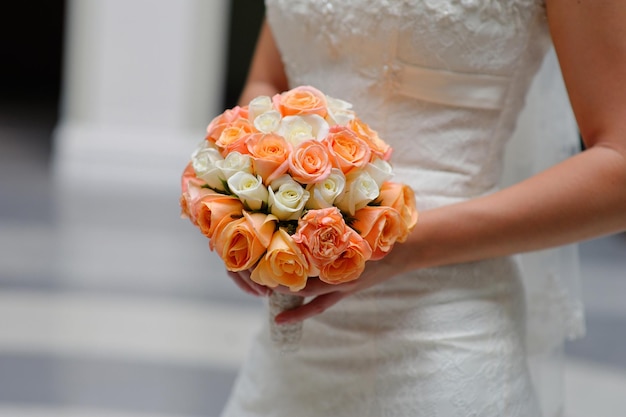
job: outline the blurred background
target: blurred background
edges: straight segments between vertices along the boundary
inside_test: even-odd
[[[255,329],[265,317],[260,301],[241,294],[224,274],[220,263],[208,249],[206,239],[178,215],[179,175],[195,145],[203,139],[206,123],[225,108],[233,106],[240,92],[263,13],[263,1],[227,0],[51,0],[35,2],[5,2],[0,30],[0,360],[0,417],[159,417],[218,416]],[[566,417],[626,416],[626,236],[617,234],[580,245],[588,337],[566,345]]]

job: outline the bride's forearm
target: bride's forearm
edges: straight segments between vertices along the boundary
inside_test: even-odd
[[[272,96],[279,92],[285,91],[288,87],[288,82],[282,62],[281,57],[276,45],[271,31],[267,22],[263,22],[251,64],[247,80],[239,100],[239,105],[247,105],[254,98],[261,95]]]
[[[626,108],[624,75],[626,71],[626,41],[623,35],[626,7],[623,2],[573,2],[565,0],[547,0],[546,7],[551,33],[564,79],[581,134],[586,141],[588,150],[540,174],[509,188],[488,196],[422,213],[417,226],[407,243],[400,245],[389,255],[412,260],[410,268],[416,268],[477,260],[552,247],[612,233],[626,229]],[[593,65],[580,65],[580,62],[593,62]]]
[[[417,226],[406,243],[398,246],[394,258],[411,260],[410,269],[472,261],[547,248],[592,238],[626,229],[626,155],[613,149],[596,146],[542,173],[509,188],[477,199],[431,210],[421,213]]]
[[[257,81],[247,82],[239,98],[238,103],[241,107],[242,106],[248,105],[251,100],[259,96],[267,96],[271,97],[276,94],[282,92],[278,87],[268,82]]]

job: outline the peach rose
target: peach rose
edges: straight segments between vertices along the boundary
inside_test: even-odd
[[[377,132],[372,129],[357,117],[348,122],[348,126],[357,136],[365,141],[369,146],[372,152],[372,155],[377,156],[386,161],[390,159],[392,151],[391,147],[379,137]]]
[[[261,176],[265,185],[267,185],[277,178],[286,173],[289,167],[288,161],[288,157],[292,149],[291,145],[281,136],[274,134],[252,134],[246,140],[246,145],[248,152],[253,159],[253,169],[256,174]]]
[[[347,248],[343,251],[339,257],[322,268],[319,274],[319,279],[330,284],[338,284],[348,282],[357,279],[364,270],[366,261],[370,259],[372,254],[372,250],[367,242],[357,233],[352,230]]]
[[[353,230],[347,226],[342,215],[338,208],[334,207],[309,211],[299,220],[296,232],[293,236],[294,241],[298,244],[306,255],[310,263],[319,269],[336,260],[345,251],[349,244],[350,236]]]
[[[395,209],[399,212],[409,231],[415,227],[418,219],[418,212],[416,206],[416,200],[414,192],[411,187],[405,184],[390,182],[384,182],[381,187],[379,197],[381,205],[391,207]],[[405,240],[400,240],[398,241],[402,242]]]
[[[408,234],[408,229],[399,212],[391,207],[381,206],[366,206],[356,212],[353,223],[351,225],[369,244],[373,251],[371,259],[376,260],[383,258],[393,247],[396,241],[405,241]]]
[[[215,143],[225,128],[231,125],[238,119],[248,119],[248,108],[236,106],[232,109],[227,110],[213,119],[206,128],[207,132],[206,139],[211,142]]]
[[[327,146],[330,154],[336,162],[335,166],[340,169],[345,174],[365,166],[370,162],[371,154],[370,148],[366,142],[358,137],[350,130],[344,127],[336,126],[331,128],[329,134],[324,142]]]
[[[326,117],[327,113],[327,106],[326,97],[322,92],[311,86],[300,86],[287,91],[273,97],[274,107],[278,109],[283,116],[298,115],[307,115],[316,114],[322,117]]]
[[[281,285],[289,287],[291,291],[299,291],[305,287],[309,273],[309,264],[306,257],[292,238],[287,232],[280,228],[273,235],[265,256],[261,258],[258,264],[251,274],[251,279],[258,284],[274,287]]]
[[[308,184],[320,182],[324,180],[330,175],[332,167],[332,163],[327,149],[324,145],[316,140],[307,140],[298,145],[290,155],[288,159],[289,167],[289,171],[293,179],[303,184]]]
[[[260,213],[250,213],[243,211],[243,217],[225,224],[221,223],[214,231],[214,239],[210,240],[211,246],[225,263],[227,269],[231,271],[240,271],[248,269],[254,266],[266,251],[276,227],[277,221],[274,216]]]

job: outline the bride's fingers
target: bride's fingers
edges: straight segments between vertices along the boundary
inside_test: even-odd
[[[334,292],[342,292],[351,291],[353,283],[333,284],[329,284],[322,281],[318,278],[309,278],[304,289],[295,292],[291,291],[288,287],[280,285],[274,289],[274,291],[285,294],[298,295],[304,297],[314,297]]]
[[[248,271],[244,271],[238,272],[227,271],[227,273],[239,288],[245,292],[257,296],[265,296],[271,293],[269,289],[250,280]]]
[[[345,297],[346,293],[335,291],[318,296],[309,302],[299,307],[282,312],[276,316],[275,320],[277,324],[286,324],[305,320],[306,319],[322,313]]]
[[[258,296],[259,294],[241,278],[237,272],[227,271],[227,274],[240,289],[249,294]]]

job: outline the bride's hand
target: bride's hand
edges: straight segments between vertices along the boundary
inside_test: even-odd
[[[313,297],[310,301],[297,308],[285,311],[277,315],[275,319],[276,323],[281,324],[286,324],[304,320],[314,316],[320,314],[346,297],[357,292],[373,286],[390,278],[400,273],[396,264],[389,259],[385,258],[377,261],[367,262],[365,269],[358,279],[346,283],[338,284],[327,284],[317,278],[309,278],[306,286],[303,290],[296,292],[292,292],[286,287],[280,286],[272,290],[287,294],[299,295],[305,297]]]

